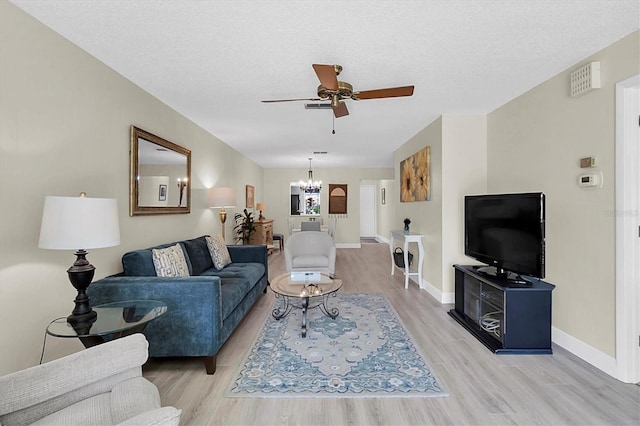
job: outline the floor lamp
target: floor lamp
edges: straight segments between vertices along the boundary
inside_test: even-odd
[[[75,254],[77,258],[75,262],[67,271],[69,279],[76,290],[75,306],[71,314],[67,317],[67,321],[74,326],[94,322],[97,316],[96,312],[92,310],[86,291],[94,277],[95,267],[86,259],[87,249],[101,248],[115,246],[120,244],[120,238],[117,199],[89,198],[84,193],[79,197],[67,197],[47,196],[45,200],[38,247],[46,249],[67,250],[76,250]]]
[[[219,215],[222,226],[222,237],[225,241],[225,223],[227,218],[227,214],[225,208],[236,208],[236,194],[234,188],[224,187],[215,187],[210,189],[209,194],[209,208],[220,209]]]

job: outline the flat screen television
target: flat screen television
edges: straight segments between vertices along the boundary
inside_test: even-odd
[[[472,195],[465,197],[465,254],[489,266],[480,269],[480,272],[511,280],[521,284],[528,284],[519,274],[540,278],[545,277],[545,196],[543,192],[527,193]]]

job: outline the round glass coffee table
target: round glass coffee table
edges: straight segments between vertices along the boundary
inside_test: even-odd
[[[337,291],[342,287],[342,281],[325,273],[315,272],[294,272],[280,275],[270,282],[270,287],[277,297],[282,297],[282,305],[275,308],[272,312],[272,316],[277,320],[284,318],[291,312],[292,308],[302,309],[302,338],[306,337],[307,331],[307,312],[309,309],[318,308],[326,315],[334,319],[339,315],[339,311],[336,307],[328,308],[327,303],[329,296],[335,296]]]

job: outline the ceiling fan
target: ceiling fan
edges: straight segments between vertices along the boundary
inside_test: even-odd
[[[350,115],[344,99],[360,100],[375,99],[397,97],[412,96],[414,90],[414,86],[408,86],[362,91],[358,92],[353,90],[353,86],[349,83],[337,80],[337,77],[343,69],[341,65],[333,65],[313,64],[312,66],[320,81],[317,91],[318,98],[304,98],[265,100],[261,101],[267,103],[301,101],[314,101],[331,100],[330,105],[336,118]]]

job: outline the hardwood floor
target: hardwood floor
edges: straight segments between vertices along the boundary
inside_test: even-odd
[[[151,359],[144,368],[144,375],[159,388],[163,405],[171,405],[182,409],[181,425],[268,425],[272,424],[309,425],[437,425],[446,424],[495,425],[509,424],[640,425],[640,387],[617,381],[559,347],[554,346],[554,355],[494,355],[446,314],[451,305],[442,305],[412,282],[406,291],[400,274],[391,277],[389,249],[387,244],[363,244],[362,249],[338,249],[336,275],[343,279],[343,292],[383,292],[399,315],[409,333],[426,356],[435,374],[451,396],[444,398],[226,398],[224,394],[271,309],[274,298],[270,291],[258,301],[218,354],[217,371],[213,376],[206,375],[201,359]],[[285,272],[282,252],[274,251],[269,260],[270,277]]]

